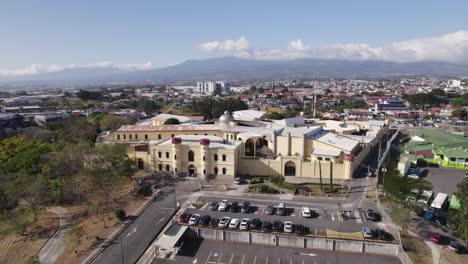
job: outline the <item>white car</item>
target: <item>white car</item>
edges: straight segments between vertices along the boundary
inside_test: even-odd
[[[310,208],[306,207],[302,207],[302,216],[306,218],[311,218],[312,216]]]
[[[218,227],[220,227],[224,228],[228,226],[230,222],[231,218],[229,217],[222,217],[218,225]]]
[[[219,211],[226,211],[228,206],[228,201],[226,200],[222,200],[219,205],[218,208]]]
[[[293,226],[291,221],[285,221],[284,224],[284,232],[291,233],[293,232]]]
[[[240,220],[236,218],[233,219],[232,218],[229,224],[229,228],[232,229],[237,229],[239,226]]]
[[[419,179],[419,176],[415,174],[410,174],[409,173],[408,178],[416,179]]]
[[[200,214],[194,214],[190,217],[189,221],[189,225],[197,225],[199,222],[201,217]]]
[[[242,220],[240,224],[240,230],[248,230],[250,226],[250,219],[246,218],[242,219]]]

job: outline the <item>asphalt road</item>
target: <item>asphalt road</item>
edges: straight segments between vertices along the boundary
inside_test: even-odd
[[[427,171],[422,179],[425,179],[432,183],[433,187],[433,191],[436,193],[442,192],[452,196],[452,193],[457,191],[457,184],[461,183],[465,176],[465,170],[459,169],[450,168],[446,168],[426,167],[425,170]]]
[[[398,257],[381,255],[351,253],[331,251],[312,250],[292,248],[256,245],[208,240],[195,240],[186,242],[179,253],[174,260],[168,260],[158,259],[155,263],[162,264],[171,264],[175,263],[180,264],[191,264],[195,263],[202,264],[215,264],[219,263],[230,264],[278,264],[299,264],[322,263],[344,264],[355,263],[372,264],[370,263],[389,264],[394,264],[401,263]]]
[[[121,234],[93,263],[99,263],[106,264],[111,263],[115,264],[122,263],[135,263],[148,246],[154,239],[157,235],[164,227],[170,219],[174,210],[174,193],[164,193],[149,205],[147,209],[126,228]]]

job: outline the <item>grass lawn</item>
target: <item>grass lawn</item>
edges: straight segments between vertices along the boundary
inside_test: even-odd
[[[283,181],[279,181],[281,182],[273,182],[274,185],[279,187],[282,188],[290,190],[303,190],[307,192],[311,192],[313,194],[322,193],[330,193],[330,188],[329,184],[323,184],[323,192],[320,189],[320,184],[316,183],[310,183],[296,184],[290,183]],[[334,183],[333,188],[333,193],[341,194],[342,190],[342,186]]]

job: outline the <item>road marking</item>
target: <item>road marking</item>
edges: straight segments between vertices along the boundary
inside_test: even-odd
[[[210,251],[209,255],[206,260],[205,264],[208,264],[208,262],[211,256],[212,252],[213,251]]]
[[[363,223],[366,223],[367,222],[366,215],[362,212],[361,211],[360,216],[364,216],[361,218]]]
[[[357,223],[362,223],[361,217],[358,211],[354,211],[354,213],[356,220]]]
[[[202,210],[206,210],[207,206],[208,208],[208,203],[206,203],[199,209]]]
[[[265,264],[268,264],[269,257],[267,256]]]
[[[254,260],[254,264],[256,264],[256,262],[257,256],[255,254]]]
[[[245,256],[245,255],[244,253],[241,264],[244,264]]]
[[[156,225],[165,220],[165,217],[164,217],[160,219],[159,219],[156,224]]]
[[[290,258],[290,264],[292,264],[292,258]]]
[[[278,258],[278,262],[276,263],[280,264],[281,260],[281,258]]]
[[[222,263],[221,262],[221,258],[222,260],[223,253],[221,253],[217,263],[218,264]]]
[[[234,254],[232,254],[229,264],[231,264],[233,260]]]

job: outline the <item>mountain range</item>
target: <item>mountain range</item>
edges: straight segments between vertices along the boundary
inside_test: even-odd
[[[428,61],[409,63],[401,63],[382,61],[354,61],[314,59],[282,60],[281,61],[244,59],[232,57],[222,57],[198,60],[188,60],[182,63],[162,68],[134,71],[112,68],[77,68],[33,75],[12,77],[0,76],[0,83],[61,84],[59,83],[90,84],[113,82],[145,82],[149,81],[162,83],[178,81],[219,80],[242,81],[255,81],[289,79],[312,79],[316,76],[320,78],[396,78],[416,76],[430,76],[449,77],[468,76],[468,64],[453,64],[445,62]]]

